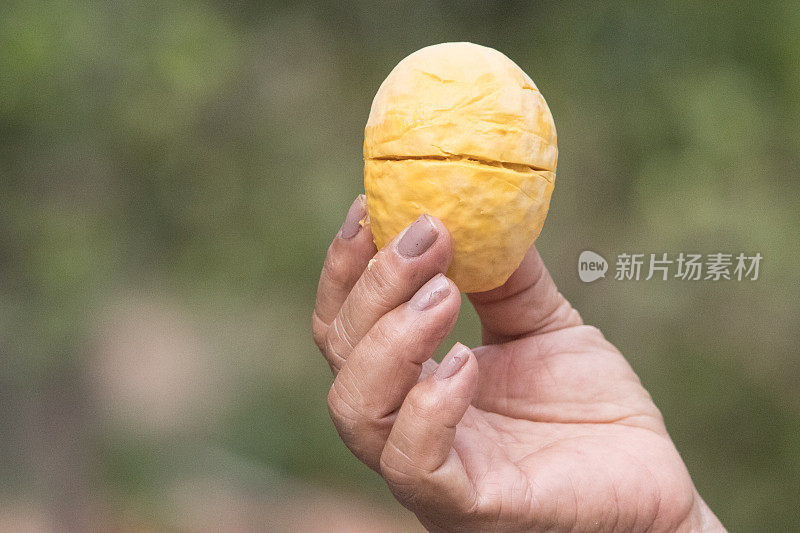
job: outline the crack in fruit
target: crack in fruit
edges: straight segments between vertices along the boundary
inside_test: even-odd
[[[379,156],[367,158],[368,160],[383,161],[424,160],[433,161],[445,161],[464,162],[493,167],[506,169],[518,172],[554,172],[550,169],[529,164],[506,162],[493,160],[489,160],[468,155],[461,155],[453,154],[451,155],[403,156]],[[545,177],[546,181],[551,181]]]

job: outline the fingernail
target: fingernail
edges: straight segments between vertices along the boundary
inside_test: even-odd
[[[359,195],[352,204],[349,209],[345,220],[341,227],[340,234],[341,238],[348,240],[353,238],[361,229],[361,220],[366,216],[365,195]]]
[[[435,306],[447,297],[451,289],[450,284],[445,276],[440,273],[427,282],[423,287],[419,289],[409,302],[412,308],[421,311],[428,309]]]
[[[435,378],[442,380],[449,378],[459,371],[465,364],[469,357],[469,349],[461,343],[456,343],[456,345],[450,350],[434,373]]]
[[[400,254],[406,257],[417,257],[424,253],[433,243],[438,238],[438,231],[428,215],[423,214],[409,227],[398,243],[397,248]]]

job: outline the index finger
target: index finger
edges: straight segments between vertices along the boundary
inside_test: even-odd
[[[364,195],[359,195],[350,206],[344,223],[329,247],[319,280],[315,307],[312,318],[312,327],[315,341],[320,348],[324,349],[325,337],[329,325],[337,315],[343,303],[371,259],[377,251],[369,225],[366,221],[366,201]]]

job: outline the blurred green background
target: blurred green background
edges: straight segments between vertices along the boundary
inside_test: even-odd
[[[501,49],[531,75],[550,104],[559,132],[560,164],[550,215],[537,245],[558,285],[580,312],[626,354],[658,405],[702,495],[731,531],[795,531],[800,529],[800,239],[800,8],[796,2],[652,3],[624,2],[318,2],[233,2],[3,2],[0,28],[0,530],[411,530],[414,518],[396,506],[379,479],[346,452],[328,419],[325,400],[331,377],[309,336],[309,320],[323,255],[354,196],[363,191],[361,143],[371,98],[390,69],[406,55],[427,44],[464,39]],[[764,256],[757,282],[578,281],[576,259],[587,248],[614,260],[617,253],[742,252]],[[451,341],[480,342],[475,316],[466,303]]]

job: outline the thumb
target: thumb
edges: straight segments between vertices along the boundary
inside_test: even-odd
[[[468,295],[482,323],[484,344],[494,344],[504,342],[518,338],[579,325],[583,323],[579,314],[560,293],[555,285],[536,248],[532,245],[516,272],[501,286],[492,290]]]
[[[478,366],[475,357],[467,347],[457,343],[445,357],[434,373],[423,380],[411,389],[400,409],[381,456],[381,473],[395,496],[406,506],[416,512],[420,511],[419,507],[429,508],[433,505],[442,509],[469,506],[475,501],[475,493],[459,456],[453,448],[457,426],[466,413],[478,385]]]

